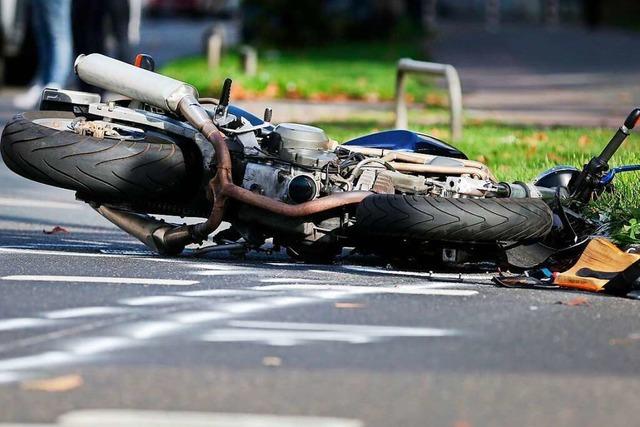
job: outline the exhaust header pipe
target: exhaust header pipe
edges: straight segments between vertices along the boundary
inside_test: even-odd
[[[116,210],[101,206],[97,209],[100,214],[121,228],[139,239],[149,247],[163,254],[176,254],[181,252],[187,244],[202,242],[217,229],[224,216],[227,199],[233,199],[279,215],[290,217],[303,217],[358,203],[373,193],[363,191],[335,194],[297,205],[291,205],[256,194],[233,183],[231,172],[232,165],[231,156],[225,140],[225,135],[218,129],[205,110],[198,102],[198,93],[194,87],[174,79],[98,54],[79,55],[74,64],[75,73],[85,82],[181,115],[210,141],[215,151],[216,163],[216,174],[209,184],[213,201],[211,212],[206,221],[193,225],[177,226],[161,223],[147,216]]]

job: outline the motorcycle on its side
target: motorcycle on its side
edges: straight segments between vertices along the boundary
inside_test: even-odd
[[[392,258],[453,265],[486,260],[507,264],[509,250],[534,244],[558,250],[573,245],[594,230],[591,224],[578,213],[595,196],[611,188],[615,173],[640,168],[637,164],[609,170],[608,162],[640,117],[640,110],[634,110],[599,157],[595,158],[581,170],[573,167],[556,167],[542,174],[532,184],[499,182],[484,164],[470,160],[461,151],[433,137],[403,129],[375,133],[340,144],[328,138],[323,129],[295,123],[272,124],[270,109],[260,118],[229,103],[231,80],[226,81],[219,100],[200,97],[192,86],[153,72],[150,58],[139,57],[134,66],[95,53],[77,58],[74,71],[85,82],[123,97],[106,103],[97,94],[45,88],[39,111],[18,114],[2,131],[1,156],[11,170],[31,180],[75,191],[77,198],[91,205],[99,213],[161,255],[178,255],[189,244],[198,244],[210,238],[219,245],[233,245],[248,250],[261,248],[269,238],[275,248],[284,247],[293,258],[311,262],[329,262],[345,247]],[[203,221],[193,225],[175,225],[156,219],[153,215],[201,217]],[[222,221],[230,222],[230,227],[216,233]]]

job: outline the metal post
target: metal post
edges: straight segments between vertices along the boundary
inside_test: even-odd
[[[396,80],[396,88],[395,103],[396,118],[395,127],[399,129],[406,129],[408,126],[408,117],[405,99],[406,74],[411,73],[434,75],[445,77],[447,84],[450,109],[450,128],[452,140],[458,140],[462,138],[463,128],[463,115],[462,96],[460,79],[456,69],[452,65],[418,61],[408,58],[404,58],[398,61]]]
[[[500,0],[485,0],[485,13],[486,27],[487,31],[493,32],[497,32],[500,28],[501,14],[501,4]]]
[[[396,120],[395,127],[398,129],[407,129],[408,125],[408,119],[406,102],[404,98],[405,92],[405,72],[399,66],[397,71],[396,78],[396,94],[395,98],[396,106]]]
[[[257,72],[258,61],[256,49],[250,46],[243,46],[240,50],[242,64],[242,68],[244,73],[249,76],[256,76]]]
[[[446,69],[446,78],[448,86],[448,91],[450,108],[451,132],[452,140],[459,140],[462,138],[463,126],[463,115],[462,96],[461,83],[456,69],[449,64]]]
[[[426,32],[431,32],[435,31],[436,26],[437,8],[437,0],[422,0],[422,21],[423,27]]]
[[[560,19],[559,0],[546,0],[545,19],[547,26],[553,29],[558,27]]]
[[[208,66],[210,70],[217,69],[220,65],[222,54],[222,50],[223,36],[221,31],[215,30],[208,39],[207,50]]]

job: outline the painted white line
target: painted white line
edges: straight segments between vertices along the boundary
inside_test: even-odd
[[[72,342],[65,348],[72,354],[80,356],[88,356],[111,351],[132,347],[134,344],[132,340],[124,337],[106,336],[100,336],[94,337],[83,338]]]
[[[63,415],[58,419],[58,426],[127,427],[151,426],[164,427],[254,427],[364,427],[363,423],[355,419],[306,416],[290,416],[265,414],[187,412],[161,411],[98,409],[74,411]]]
[[[201,339],[207,342],[251,342],[277,346],[289,346],[305,344],[313,342],[341,342],[353,344],[364,344],[391,338],[430,338],[459,336],[463,334],[457,330],[449,329],[418,327],[404,327],[369,325],[298,323],[282,322],[244,321],[237,320],[228,323],[235,328],[227,328],[217,329],[203,335]]]
[[[90,306],[88,307],[78,307],[53,311],[46,312],[41,315],[48,319],[65,319],[83,317],[104,316],[102,315],[118,314],[128,310],[120,307],[98,306]]]
[[[176,294],[191,297],[224,297],[247,296],[264,295],[266,292],[260,292],[255,290],[239,289],[206,289],[208,290],[203,290],[180,292]]]
[[[350,332],[357,331],[371,333],[381,336],[432,336],[436,337],[445,336],[457,336],[461,335],[460,331],[452,329],[413,327],[404,327],[373,325],[347,324],[317,323],[307,323],[287,322],[265,321],[239,320],[229,321],[230,326],[260,329],[281,329],[311,331],[343,331]]]
[[[256,274],[256,271],[250,270],[235,270],[237,271],[229,270],[204,270],[190,273],[193,274],[203,276],[224,276],[241,275]]]
[[[174,333],[187,327],[185,325],[175,322],[159,320],[160,321],[143,321],[127,324],[124,330],[126,335],[136,339],[144,340],[154,338],[168,334]]]
[[[102,242],[89,240],[73,239],[64,239],[64,238],[60,240],[62,241],[72,243],[80,243],[93,246],[111,246],[109,245],[113,242]]]
[[[281,262],[268,262],[265,264],[273,266],[304,266],[304,264],[300,263]]]
[[[193,299],[185,297],[169,295],[157,295],[153,296],[149,296],[130,298],[119,300],[118,303],[123,305],[136,306],[159,305],[166,305],[184,303],[193,302]]]
[[[322,293],[331,291],[343,293],[343,297],[352,294],[373,294],[377,293],[396,294],[428,295],[437,296],[455,296],[464,297],[477,295],[478,291],[472,290],[450,289],[442,289],[440,288],[451,284],[445,283],[431,283],[420,285],[401,285],[393,287],[383,286],[366,286],[342,285],[293,284],[269,285],[253,287],[250,289],[261,289],[269,291],[285,291],[289,290],[310,291],[320,291],[313,294],[322,297]],[[338,297],[332,294],[328,294],[332,298]]]
[[[17,382],[25,378],[21,374],[14,372],[0,372],[0,385],[4,384],[8,384]],[[7,427],[20,426],[15,424],[4,424],[0,423],[1,427]],[[25,426],[30,427],[38,427],[38,425],[25,424]]]
[[[81,209],[82,205],[79,203],[71,203],[51,201],[44,200],[26,199],[14,198],[0,197],[0,206],[17,207],[45,208],[60,209]]]
[[[11,247],[0,247],[0,254],[13,254],[36,255],[62,256],[73,257],[102,258],[121,258],[150,261],[154,262],[175,263],[189,263],[190,261],[175,259],[160,258],[149,254],[148,252],[136,252],[134,257],[130,254],[102,253],[103,250],[99,253],[76,252],[66,251],[62,251],[44,250],[23,248]]]
[[[316,279],[294,278],[268,278],[266,279],[261,279],[260,282],[265,283],[325,283],[327,282],[322,280]]]
[[[26,356],[0,360],[0,371],[10,371],[30,369],[37,369],[48,368],[54,365],[71,362],[73,359],[73,355],[65,352],[57,351],[51,351],[42,353]]]
[[[52,325],[56,323],[50,320],[38,318],[10,318],[6,319],[0,319],[0,331],[5,331],[22,329],[44,327]]]
[[[248,314],[266,310],[277,309],[310,303],[318,302],[318,300],[314,298],[302,297],[269,297],[267,298],[261,298],[248,301],[225,303],[216,306],[217,310],[235,314]]]
[[[227,271],[254,270],[248,268],[236,265],[230,264],[222,264],[213,262],[209,263],[199,262],[201,263],[194,263],[192,262],[187,266],[191,268],[210,270]]]
[[[408,271],[394,270],[387,270],[382,268],[351,265],[344,265],[339,268],[344,270],[360,272],[374,273],[378,274],[402,276],[417,277],[425,277],[434,278],[433,273],[429,272]],[[465,281],[478,281],[487,282],[494,276],[490,274],[448,274],[438,273],[434,277],[437,278]],[[308,270],[317,273],[329,273],[325,270]]]
[[[13,275],[2,277],[2,280],[13,281],[29,281],[52,282],[79,283],[119,284],[124,285],[132,284],[139,285],[152,285],[175,286],[189,286],[199,283],[198,281],[190,280],[166,279],[144,278],[108,277],[84,276],[67,276],[45,275]]]
[[[178,312],[169,315],[165,318],[171,321],[175,321],[181,323],[191,324],[215,321],[228,318],[230,314],[211,311],[190,311],[186,312]]]

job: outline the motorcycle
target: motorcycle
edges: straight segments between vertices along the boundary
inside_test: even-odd
[[[553,252],[574,246],[595,230],[595,225],[580,213],[586,203],[603,192],[612,190],[615,173],[640,169],[638,164],[609,170],[608,162],[640,118],[640,108],[633,111],[601,154],[581,169],[567,166],[556,167],[540,175],[533,183],[499,182],[485,164],[470,160],[458,149],[431,136],[406,130],[390,130],[371,134],[340,144],[328,138],[321,128],[292,123],[272,124],[272,111],[267,108],[262,119],[230,103],[231,80],[226,80],[219,99],[201,98],[192,86],[153,72],[153,59],[140,54],[133,66],[99,54],[79,55],[73,69],[84,82],[123,97],[103,103],[100,94],[51,89],[44,90],[39,111],[18,114],[2,131],[1,156],[10,169],[28,179],[76,191],[76,198],[91,205],[98,213],[161,255],[178,255],[187,245],[200,244],[210,238],[220,249],[261,250],[270,238],[274,249],[285,248],[291,257],[308,262],[329,262],[345,248],[406,261],[452,265],[486,261],[516,265],[508,255],[518,248],[544,247]],[[154,218],[154,214],[204,218],[198,224],[176,225]],[[223,221],[230,223],[230,228],[219,227]]]

